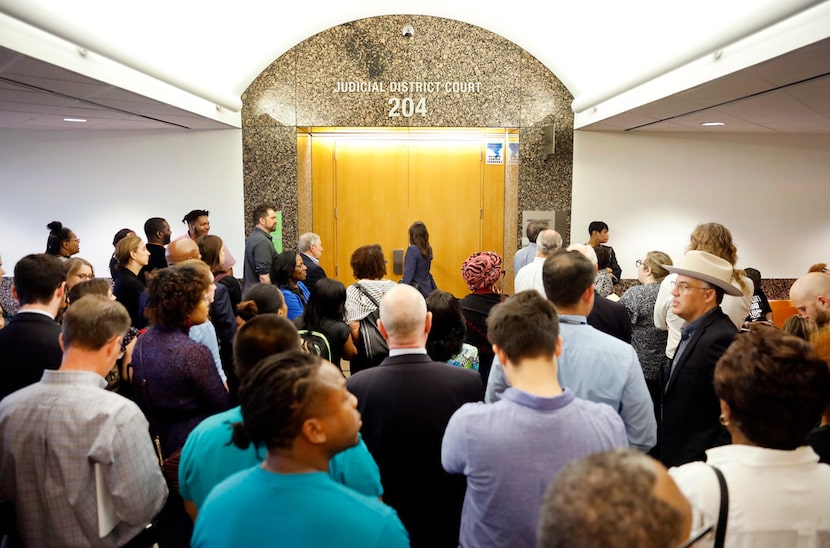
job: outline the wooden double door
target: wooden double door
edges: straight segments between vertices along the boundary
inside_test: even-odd
[[[461,276],[461,264],[474,251],[503,249],[504,227],[504,164],[486,164],[487,143],[505,139],[503,134],[436,132],[413,134],[391,131],[380,134],[352,134],[336,132],[311,132],[312,229],[322,237],[324,249],[321,264],[329,274],[349,286],[354,280],[350,262],[351,255],[358,246],[377,243],[382,246],[387,262],[387,278],[398,281],[402,274],[393,272],[393,254],[395,250],[405,251],[408,245],[408,226],[418,219],[427,225],[434,254],[432,273],[439,287],[459,297],[469,293]]]

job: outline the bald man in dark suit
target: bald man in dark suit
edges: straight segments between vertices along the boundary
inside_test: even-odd
[[[379,366],[361,371],[348,379],[348,388],[357,398],[363,422],[361,431],[366,444],[378,464],[384,489],[384,501],[395,509],[409,533],[412,547],[457,547],[461,512],[466,486],[465,476],[447,474],[441,464],[441,443],[445,428],[454,412],[465,403],[483,400],[483,386],[477,372],[432,361],[426,353],[425,344],[431,325],[431,316],[419,291],[408,285],[399,285],[385,294],[381,302],[379,328],[388,343],[390,354]]]

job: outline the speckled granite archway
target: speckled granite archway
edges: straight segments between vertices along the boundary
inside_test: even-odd
[[[286,247],[295,246],[298,233],[311,228],[310,168],[297,144],[297,128],[315,126],[408,127],[502,127],[519,129],[519,166],[505,182],[505,255],[510,257],[520,241],[521,210],[555,210],[562,213],[556,225],[568,227],[570,222],[572,173],[573,115],[569,107],[573,96],[545,66],[515,44],[487,30],[457,21],[427,16],[396,15],[370,18],[343,24],[310,37],[280,57],[258,76],[243,95],[243,143],[245,212],[261,202],[274,202],[283,210],[283,236]],[[410,112],[423,100],[423,108],[409,116],[389,116],[395,100],[412,99]],[[544,144],[544,126],[555,125],[555,153],[548,156]],[[402,28],[411,25],[414,36],[404,38]],[[246,214],[246,230],[253,228]],[[570,239],[565,228],[565,242]]]

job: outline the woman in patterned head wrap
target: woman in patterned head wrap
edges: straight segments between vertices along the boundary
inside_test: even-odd
[[[485,386],[494,355],[491,345],[487,339],[486,319],[492,307],[499,303],[503,297],[500,293],[499,286],[504,273],[502,269],[502,259],[497,253],[489,251],[473,253],[462,265],[462,275],[471,293],[460,300],[461,307],[467,328],[464,342],[478,348],[479,356],[479,372]]]

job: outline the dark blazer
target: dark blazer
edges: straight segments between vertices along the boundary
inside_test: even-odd
[[[594,307],[586,318],[588,324],[598,330],[608,334],[630,344],[632,340],[632,326],[628,312],[624,305],[601,296],[595,291]]]
[[[664,384],[662,410],[661,461],[668,467],[705,459],[705,449],[730,443],[730,435],[719,423],[720,407],[713,386],[713,376],[716,363],[735,338],[737,330],[727,315],[718,307],[703,317],[703,322],[695,332]]]
[[[404,262],[404,273],[401,282],[407,284],[416,286],[425,298],[433,291],[438,288],[430,272],[431,267],[432,257],[428,258],[424,258],[419,248],[414,245],[410,245],[406,251]]]
[[[618,263],[615,252],[613,247],[602,244],[609,252],[609,266],[612,270],[613,279],[613,283],[616,284],[620,282],[621,278],[621,268]]]
[[[449,475],[441,466],[441,444],[445,428],[452,415],[463,403],[483,400],[483,386],[477,372],[432,361],[427,355],[410,354],[387,358],[379,366],[361,371],[347,380],[348,389],[356,395],[363,422],[361,431],[366,444],[379,467],[384,490],[383,501],[395,508],[410,537],[411,547],[457,547],[461,512],[466,486],[464,475]]]
[[[0,399],[17,390],[40,381],[44,370],[49,369],[59,369],[62,359],[62,351],[59,344],[60,327],[56,322],[43,314],[30,312],[18,312],[0,332]]]
[[[301,252],[300,255],[307,269],[307,277],[304,283],[309,290],[312,290],[314,286],[319,280],[327,277],[323,268],[318,264],[314,262],[312,258]]]

